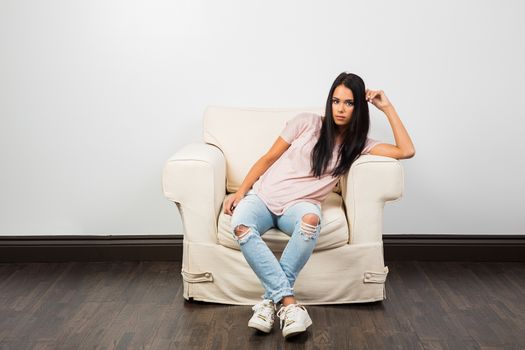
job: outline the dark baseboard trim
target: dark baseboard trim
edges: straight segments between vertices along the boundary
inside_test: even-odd
[[[183,239],[182,235],[152,235],[148,236],[0,236],[0,262],[52,262],[85,261],[180,261],[182,257],[182,247]],[[389,234],[383,236],[385,261],[415,260],[454,261],[525,261],[525,235],[445,235],[423,234],[413,235],[401,234],[397,235]]]
[[[119,236],[20,236],[0,237],[0,262],[55,262],[78,261],[146,261],[150,260],[167,261],[180,261],[182,257],[183,235]]]
[[[430,261],[525,261],[525,235],[477,235],[469,234],[465,235],[453,234],[418,234],[416,235],[396,234],[383,235],[383,240],[385,261],[398,261],[407,260]]]

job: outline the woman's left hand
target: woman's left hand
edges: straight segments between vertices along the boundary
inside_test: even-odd
[[[365,92],[366,99],[367,101],[372,103],[374,106],[383,111],[387,107],[391,106],[391,103],[387,97],[383,90],[374,90],[366,89],[366,94]]]

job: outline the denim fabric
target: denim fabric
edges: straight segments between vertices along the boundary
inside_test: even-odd
[[[245,197],[240,201],[235,209],[231,218],[231,231],[234,238],[239,244],[242,253],[250,266],[256,274],[265,290],[264,299],[270,299],[277,303],[285,296],[294,295],[293,286],[300,271],[304,266],[311,255],[316,244],[320,231],[322,217],[320,205],[304,201],[294,204],[280,215],[273,214],[261,199],[256,195],[252,189],[246,193]],[[276,227],[291,237],[279,261],[262,239],[261,236],[272,227]],[[302,222],[302,217],[306,214],[315,214],[319,219],[318,225],[312,225]],[[234,231],[239,224],[250,228],[246,234],[238,237]]]

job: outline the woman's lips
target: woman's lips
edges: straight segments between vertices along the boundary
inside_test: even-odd
[[[344,120],[346,118],[343,116],[335,116],[336,118],[340,120]]]

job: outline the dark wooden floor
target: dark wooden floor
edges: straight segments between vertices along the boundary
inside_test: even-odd
[[[0,349],[208,349],[296,348],[375,349],[525,349],[525,263],[465,262],[386,262],[390,270],[387,281],[387,299],[381,302],[332,306],[307,306],[314,323],[306,333],[288,341],[283,340],[277,323],[270,335],[257,333],[246,326],[252,312],[250,306],[235,306],[183,301],[179,262],[72,262],[68,263],[0,263]]]

